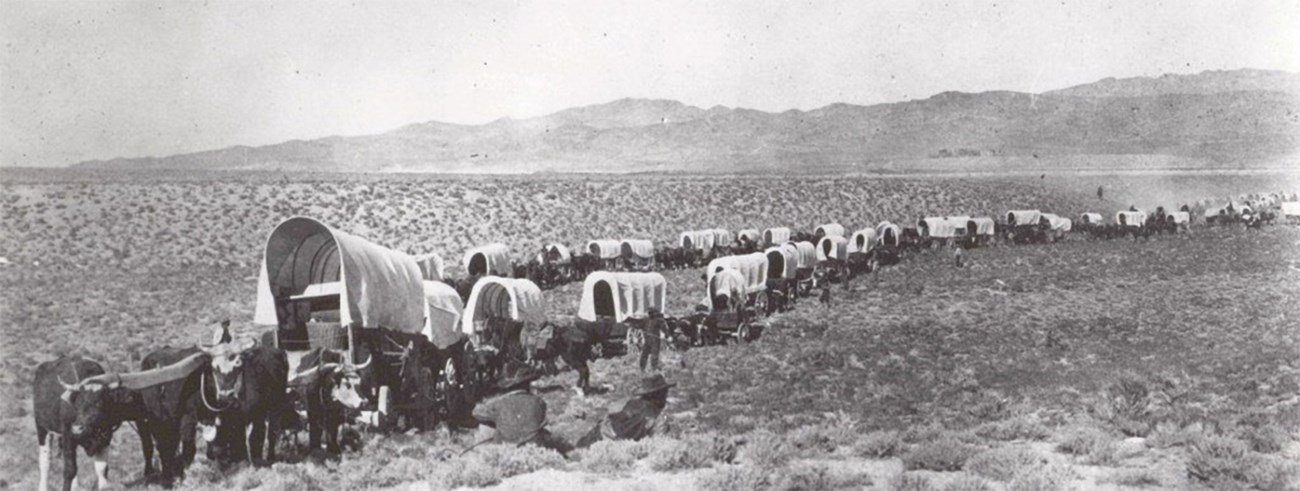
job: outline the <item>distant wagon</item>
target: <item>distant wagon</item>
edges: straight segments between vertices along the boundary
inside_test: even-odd
[[[661,274],[648,272],[596,272],[589,275],[584,281],[577,317],[582,321],[600,324],[599,328],[605,341],[596,345],[600,356],[621,352],[626,349],[628,338],[635,332],[625,323],[633,319],[645,319],[652,308],[664,313],[666,306],[666,281]]]
[[[763,243],[766,245],[779,245],[789,241],[792,236],[792,230],[787,227],[775,227],[767,229],[763,232]]]
[[[996,222],[990,217],[972,217],[966,220],[965,232],[968,244],[986,244],[994,239],[996,232]]]
[[[1018,227],[1035,226],[1040,223],[1041,213],[1039,210],[1013,210],[1006,213],[1007,225],[1010,227]]]
[[[950,244],[967,236],[967,227],[970,217],[960,216],[956,217],[926,217],[919,220],[917,224],[918,232],[921,238],[927,245],[936,246]]]
[[[475,284],[467,301],[461,323],[461,331],[469,337],[474,349],[482,349],[490,346],[497,350],[504,350],[506,339],[502,338],[503,332],[493,330],[494,324],[500,321],[509,321],[532,325],[540,325],[546,321],[544,298],[540,287],[530,280],[491,276],[486,276]]]
[[[1093,227],[1100,225],[1102,225],[1104,220],[1101,214],[1097,213],[1088,212],[1080,214],[1079,218],[1079,222],[1081,225]]]
[[[850,237],[848,244],[848,254],[859,253],[870,253],[878,244],[878,234],[875,228],[866,228],[854,232]]]
[[[737,237],[737,241],[746,241],[756,246],[762,241],[763,233],[756,229],[743,229],[738,232]]]
[[[1285,201],[1281,203],[1281,214],[1288,223],[1295,224],[1300,224],[1300,202],[1292,201]]]
[[[682,232],[679,238],[678,244],[682,249],[708,251],[713,249],[715,245],[715,234],[711,231],[705,230],[690,231]]]
[[[724,267],[708,276],[706,283],[706,297],[705,302],[710,312],[698,329],[705,344],[713,344],[726,340],[746,341],[751,339],[752,333],[751,321],[754,310],[746,308],[748,294],[746,293],[747,281],[743,273],[730,267]]]
[[[1072,220],[1049,213],[1043,213],[1040,217],[1041,224],[1045,229],[1053,241],[1059,240],[1064,238],[1065,234],[1071,231],[1073,227]]]
[[[587,253],[599,259],[604,269],[614,269],[615,264],[621,255],[621,241],[613,239],[596,239],[588,242],[585,247]]]
[[[847,261],[849,248],[849,240],[841,236],[823,236],[818,242],[816,251],[819,263],[829,260]]]
[[[813,287],[813,278],[815,269],[819,262],[818,255],[818,248],[815,244],[805,241],[798,242],[789,242],[785,243],[793,247],[796,254],[796,279],[798,283],[799,294],[802,296],[807,296]]]
[[[900,246],[902,228],[888,221],[882,221],[876,228],[878,238],[881,246],[896,248]]]
[[[706,279],[710,279],[719,272],[729,268],[738,271],[745,280],[744,291],[749,298],[751,306],[755,301],[761,300],[760,294],[767,288],[768,260],[767,254],[761,253],[752,253],[754,254],[726,256],[715,259],[709,263],[706,269]]]
[[[626,269],[631,270],[647,270],[653,265],[655,256],[654,244],[651,240],[637,239],[625,239],[620,244],[620,256],[624,263]]]
[[[443,259],[438,253],[428,253],[426,254],[418,255],[414,257],[421,272],[423,279],[431,281],[444,281],[445,277],[445,264]]]
[[[798,253],[796,247],[791,243],[787,243],[780,246],[770,247],[763,252],[767,256],[768,268],[767,277],[769,282],[776,280],[795,280],[797,276],[798,258]]]
[[[543,250],[543,262],[546,263],[561,265],[566,265],[572,263],[572,254],[568,247],[562,244],[554,243],[546,246]]]
[[[476,276],[496,275],[509,277],[513,271],[509,247],[504,244],[494,243],[474,248],[466,252],[462,259],[462,263],[467,275]]]
[[[1191,217],[1190,212],[1184,211],[1173,211],[1165,215],[1165,225],[1168,230],[1175,232],[1179,230],[1187,230],[1190,225]]]
[[[818,238],[830,236],[839,237],[844,237],[846,232],[845,227],[837,223],[831,223],[827,224],[824,224],[817,227],[814,232],[814,236]]]
[[[1115,216],[1115,223],[1121,227],[1141,227],[1145,225],[1147,218],[1147,213],[1140,211],[1118,211]]]
[[[719,248],[730,247],[735,243],[735,237],[729,230],[718,228],[710,230],[714,237],[714,246]]]

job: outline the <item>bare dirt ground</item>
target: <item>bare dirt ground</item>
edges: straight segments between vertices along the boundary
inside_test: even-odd
[[[1077,236],[1053,245],[992,247],[969,252],[967,268],[952,267],[950,252],[927,252],[835,291],[829,308],[810,301],[769,319],[761,338],[752,344],[703,348],[669,355],[665,375],[678,384],[670,404],[675,434],[644,442],[601,445],[566,459],[553,452],[486,447],[458,456],[474,434],[363,435],[363,448],[332,464],[295,463],[221,474],[200,458],[184,488],[257,489],[441,488],[494,485],[512,489],[757,489],[904,489],[1285,488],[1297,485],[1300,324],[1293,301],[1300,297],[1300,228],[1278,225],[1260,231],[1196,227],[1190,233],[1141,241],[1090,241]],[[833,220],[854,227],[930,214],[996,215],[1015,208],[1039,208],[1069,216],[1085,211],[1106,212],[1159,197],[1173,201],[1254,191],[1296,190],[1277,176],[1121,176],[845,179],[579,178],[515,179],[406,176],[286,176],[281,183],[234,173],[226,177],[86,180],[66,177],[0,179],[0,254],[14,263],[0,268],[0,488],[29,489],[35,486],[35,446],[29,386],[35,364],[68,352],[87,352],[121,368],[159,345],[196,343],[211,323],[227,317],[249,331],[261,243],[278,220],[302,213],[403,251],[438,251],[453,264],[469,245],[502,240],[518,255],[550,241],[576,243],[603,236],[673,239],[679,231],[703,227],[813,226]],[[574,373],[541,380],[555,432],[574,440],[625,395],[638,376],[632,356],[595,364],[593,380],[611,391],[584,399],[573,395]],[[686,313],[703,294],[697,271],[669,272],[669,315]],[[134,433],[125,429],[115,437],[112,460],[116,481],[133,482],[142,468]],[[577,310],[578,284],[547,292],[551,315],[566,316]]]

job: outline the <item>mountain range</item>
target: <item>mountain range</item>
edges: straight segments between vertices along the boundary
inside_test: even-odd
[[[412,124],[382,134],[300,140],[258,147],[241,146],[165,157],[123,158],[79,163],[82,168],[489,173],[516,172],[795,172],[822,173],[927,170],[1174,167],[1207,169],[1294,166],[1300,151],[1300,74],[1247,69],[1101,81],[1037,94],[1003,91],[975,93],[944,92],[925,99],[874,105],[834,104],[811,110],[792,110],[776,113],[718,106],[705,109],[670,100],[627,99],[570,109],[530,119],[502,119],[478,126],[431,122]]]

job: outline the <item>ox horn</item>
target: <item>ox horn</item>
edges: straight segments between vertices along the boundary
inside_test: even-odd
[[[365,363],[358,365],[351,366],[351,370],[358,371],[363,370],[369,366],[373,360],[374,355],[369,353]]]
[[[116,375],[116,379],[120,382],[120,385],[133,390],[139,390],[178,380],[188,376],[207,363],[204,353],[195,353],[175,363],[165,366],[139,372]]]
[[[61,376],[57,376],[56,378],[65,391],[74,392],[80,390],[80,381],[76,384],[69,384],[64,381]]]

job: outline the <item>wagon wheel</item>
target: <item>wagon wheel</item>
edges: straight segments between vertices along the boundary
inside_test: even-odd
[[[640,329],[634,328],[629,328],[625,337],[625,345],[629,353],[634,347],[639,351],[644,346],[646,333]]]
[[[751,331],[748,321],[740,324],[737,330],[736,335],[736,340],[739,342],[746,342],[750,341]]]
[[[455,364],[452,359],[447,359],[444,365],[440,379],[437,383],[438,385],[438,390],[444,394],[444,395],[457,385],[457,378],[459,374],[456,370]]]
[[[767,304],[768,304],[766,291],[762,293],[757,295],[754,304],[755,311],[765,316],[768,315]]]

